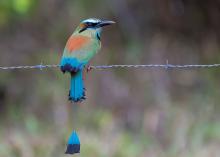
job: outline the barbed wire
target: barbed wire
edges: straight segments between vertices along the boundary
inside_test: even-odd
[[[185,64],[181,65],[175,64],[169,64],[167,60],[166,63],[167,64],[148,64],[130,65],[100,65],[94,66],[96,65],[90,66],[88,66],[92,69],[102,70],[106,69],[121,68],[156,68],[173,69],[180,69],[205,68],[211,68],[220,67],[220,64]],[[58,68],[61,66],[57,64],[50,65],[38,64],[40,65],[36,65],[26,66],[28,65],[22,66],[0,66],[0,70],[8,70],[25,69],[38,69],[42,70],[48,68]]]
[[[97,69],[101,69],[118,68],[156,68],[173,69],[179,69],[196,68],[207,68],[220,67],[220,64],[215,64],[199,65],[182,65],[166,64],[149,64],[145,65],[141,64],[142,65],[107,65],[95,66],[91,66],[91,68]]]
[[[46,68],[57,68],[61,66],[59,65],[48,65],[38,64],[40,65],[36,65],[26,66],[28,65],[22,66],[0,66],[0,70],[9,70],[24,69],[38,69],[42,70]]]

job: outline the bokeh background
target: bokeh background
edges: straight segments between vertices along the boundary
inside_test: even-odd
[[[87,74],[85,83],[87,90],[87,100],[79,105],[73,105],[68,101],[69,81],[69,76],[61,73],[58,68],[39,70],[16,70],[0,71],[0,157],[59,157],[64,156],[67,140],[73,129],[77,130],[81,140],[81,153],[75,156],[88,157],[220,157],[220,69],[216,68],[208,69],[174,70],[156,69],[122,69],[94,70]],[[106,27],[102,35],[102,50],[92,61],[92,65],[115,64],[164,64],[168,59],[171,64],[205,64],[220,63],[220,0],[101,0],[0,0],[0,66],[48,64],[58,64],[66,41],[74,29],[82,19],[93,17],[104,19],[114,20],[118,23],[110,27]]]

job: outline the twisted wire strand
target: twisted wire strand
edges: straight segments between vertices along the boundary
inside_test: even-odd
[[[201,68],[211,68],[220,67],[220,64],[186,64],[182,65],[174,64],[168,64],[168,62],[167,60],[167,64],[149,64],[131,65],[104,65],[90,66],[90,68],[100,70],[108,69],[119,68],[156,68],[173,69],[184,69]],[[42,70],[46,68],[58,68],[61,66],[57,64],[50,65],[46,65],[40,64],[38,65],[34,65],[30,66],[24,65],[26,66],[0,66],[0,70],[8,70],[25,69],[38,69]]]
[[[220,67],[220,64],[204,64],[196,65],[198,64],[182,65],[166,64],[143,64],[139,65],[105,65],[95,66],[91,66],[91,68],[97,69],[101,69],[118,68],[157,68],[174,69],[179,69],[196,68],[207,68]]]
[[[61,66],[59,65],[54,65],[56,64],[52,65],[45,65],[41,64],[39,65],[25,66],[0,66],[0,69],[3,70],[9,70],[24,69],[40,69],[41,70],[47,68],[56,68]]]

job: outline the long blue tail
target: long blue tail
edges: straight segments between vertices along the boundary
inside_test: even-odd
[[[80,70],[76,73],[72,73],[71,76],[71,86],[69,96],[69,100],[76,102],[80,101],[84,99],[85,99],[85,91],[82,74],[83,73],[82,70]]]

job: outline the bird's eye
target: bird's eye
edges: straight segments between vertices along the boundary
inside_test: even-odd
[[[86,25],[90,27],[94,27],[98,24],[97,23],[87,22]]]

